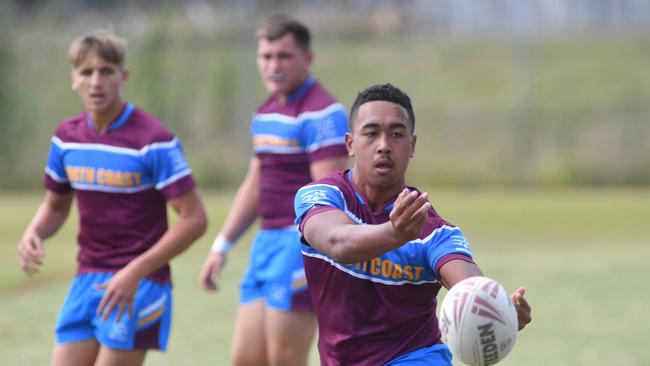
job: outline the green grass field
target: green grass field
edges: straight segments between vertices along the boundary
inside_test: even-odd
[[[533,307],[534,321],[520,336],[513,351],[501,365],[553,366],[586,365],[614,365],[637,366],[650,364],[650,350],[647,339],[650,324],[643,312],[650,304],[650,266],[646,263],[650,255],[650,189],[609,189],[603,190],[535,191],[473,191],[429,190],[433,203],[441,215],[463,228],[471,243],[475,257],[486,275],[497,279],[510,291],[523,284],[527,289],[527,296]],[[41,273],[30,279],[19,272],[14,247],[42,197],[41,193],[10,194],[0,192],[0,300],[0,365],[44,365],[48,362],[53,343],[53,329],[55,318],[74,270],[76,216],[72,216],[61,232],[47,242],[48,257]],[[233,192],[212,192],[204,194],[211,221],[210,233],[173,262],[175,289],[174,323],[168,353],[151,352],[146,365],[228,365],[231,332],[237,300],[238,281],[245,267],[250,232],[233,252],[225,272],[221,291],[215,295],[204,294],[197,283],[198,272],[213,236],[223,219]],[[312,352],[312,365],[318,364],[316,352]]]

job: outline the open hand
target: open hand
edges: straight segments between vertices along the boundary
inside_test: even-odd
[[[428,213],[428,211],[431,206],[428,200],[428,193],[424,192],[420,194],[415,190],[410,192],[406,187],[398,196],[394,204],[393,209],[390,214],[390,220],[396,236],[400,241],[405,242],[418,238],[424,227]]]
[[[101,316],[102,320],[106,320],[113,310],[117,307],[117,312],[116,322],[120,322],[123,312],[127,310],[132,319],[133,315],[133,308],[135,295],[138,289],[140,278],[131,274],[126,267],[116,273],[113,277],[106,282],[95,287],[100,290],[106,290],[97,309],[97,315]]]

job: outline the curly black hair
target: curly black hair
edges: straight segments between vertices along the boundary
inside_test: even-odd
[[[378,84],[371,86],[360,92],[358,94],[350,110],[349,121],[351,131],[352,129],[352,124],[357,114],[359,108],[362,104],[373,101],[388,101],[402,106],[407,112],[411,126],[411,132],[413,132],[415,127],[415,117],[410,99],[408,95],[398,88],[388,83],[386,84]]]

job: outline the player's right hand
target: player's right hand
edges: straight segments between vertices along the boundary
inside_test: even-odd
[[[419,193],[416,191],[409,191],[406,187],[398,196],[391,211],[389,216],[396,238],[403,243],[418,238],[424,227],[428,213],[428,211],[431,206],[428,200],[428,192]]]
[[[218,290],[218,282],[222,268],[225,264],[227,259],[227,252],[211,252],[208,256],[205,261],[199,277],[199,281],[202,286],[206,291],[213,292]]]
[[[17,247],[18,258],[22,269],[26,274],[30,276],[38,272],[38,268],[43,262],[45,256],[45,252],[42,239],[39,236],[32,232],[26,232],[23,236]]]

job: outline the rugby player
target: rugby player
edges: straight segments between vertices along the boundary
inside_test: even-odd
[[[17,249],[22,269],[29,275],[35,274],[45,258],[44,240],[56,233],[68,217],[72,202],[76,198],[80,219],[77,240],[79,246],[77,271],[68,295],[60,311],[56,324],[56,340],[51,364],[55,366],[114,365],[142,365],[148,349],[166,350],[170,329],[172,306],[171,274],[168,262],[201,236],[207,225],[207,218],[179,140],[155,118],[122,98],[122,90],[130,76],[125,66],[125,42],[106,31],[81,36],[71,44],[69,55],[72,66],[72,89],[79,93],[85,111],[60,123],[51,141],[49,155],[45,169],[44,184],[47,190],[44,199],[22,237]],[[178,214],[178,220],[169,228],[167,221],[167,204]]]
[[[333,171],[344,169],[348,161],[344,140],[348,125],[345,108],[333,98],[310,73],[313,56],[310,46],[310,32],[306,26],[291,18],[277,14],[265,19],[257,30],[257,63],[263,84],[270,95],[253,115],[251,129],[254,149],[246,177],[239,187],[225,222],[217,235],[200,275],[202,286],[209,291],[216,291],[221,269],[226,260],[228,251],[257,218],[261,217],[260,230],[255,236],[250,253],[250,264],[240,284],[240,303],[236,318],[232,349],[233,365],[305,365],[316,325],[313,309],[306,285],[298,231],[294,222],[293,197],[298,188]]]
[[[349,155],[354,157],[354,166],[349,170],[334,173],[300,189],[295,196],[296,221],[302,234],[306,276],[318,319],[319,338],[318,345],[322,365],[451,365],[451,354],[442,341],[436,317],[436,297],[442,285],[448,288],[465,278],[482,274],[474,262],[468,242],[460,229],[440,217],[430,204],[428,194],[405,184],[405,172],[416,147],[415,118],[409,97],[393,85],[374,85],[359,94],[350,111],[350,132],[345,136]],[[517,308],[520,328],[531,321],[529,305],[523,296],[525,290],[520,288],[511,295]]]

